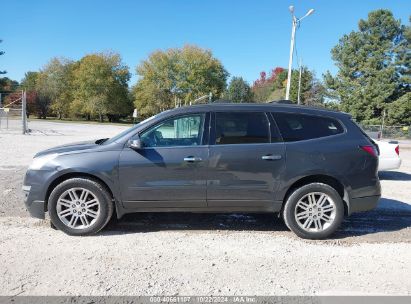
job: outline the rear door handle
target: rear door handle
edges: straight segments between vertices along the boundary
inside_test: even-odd
[[[266,155],[262,156],[262,160],[279,160],[283,157],[280,155],[273,155],[269,154],[271,155]]]
[[[186,162],[199,162],[203,160],[199,157],[189,156],[187,157],[185,157],[184,160]]]

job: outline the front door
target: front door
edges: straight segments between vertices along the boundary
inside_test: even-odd
[[[206,174],[208,162],[208,147],[203,144],[203,136],[206,113],[197,113],[187,115],[181,115],[166,119],[144,131],[139,135],[143,145],[142,149],[136,151],[126,147],[121,153],[119,163],[119,176],[120,186],[123,203],[126,208],[169,208],[206,207]]]
[[[215,112],[212,123],[214,131],[210,139],[214,144],[210,146],[209,171],[209,176],[207,192],[207,199],[209,207],[249,207],[253,209],[263,208],[268,209],[275,207],[274,195],[280,181],[280,176],[285,168],[285,148],[279,137],[278,133],[265,112]]]

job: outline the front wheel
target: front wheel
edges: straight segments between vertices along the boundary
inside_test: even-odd
[[[284,211],[283,215],[286,225],[298,236],[305,239],[321,239],[326,238],[336,231],[342,222],[344,215],[344,207],[342,199],[335,189],[326,184],[320,183],[311,183],[295,190],[288,198],[284,207]]]
[[[93,234],[98,232],[107,224],[111,217],[113,212],[113,205],[111,200],[111,196],[105,188],[99,183],[93,180],[85,178],[73,178],[64,181],[55,187],[51,193],[48,202],[48,209],[51,221],[53,225],[67,234],[72,235],[81,236]]]

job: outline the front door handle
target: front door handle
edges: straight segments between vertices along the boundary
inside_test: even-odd
[[[271,155],[266,155],[262,156],[262,160],[279,160],[283,157],[280,155],[275,155],[269,154]]]
[[[186,162],[199,162],[203,160],[199,157],[189,156],[187,157],[185,157],[184,160]]]

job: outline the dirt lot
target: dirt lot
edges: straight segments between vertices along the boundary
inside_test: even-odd
[[[371,212],[353,215],[345,221],[333,240],[321,241],[304,241],[294,237],[280,220],[272,215],[218,214],[139,214],[126,216],[121,221],[112,221],[106,229],[97,236],[80,238],[70,237],[49,228],[48,222],[30,218],[24,208],[20,191],[24,173],[34,153],[45,148],[64,143],[111,136],[123,130],[123,126],[73,124],[45,122],[31,122],[30,127],[35,131],[30,135],[23,136],[16,132],[0,132],[0,295],[151,295],[155,294],[174,295],[241,295],[381,294],[411,295],[411,143],[403,143],[401,150],[403,164],[400,170],[381,174],[383,197],[378,208]]]

